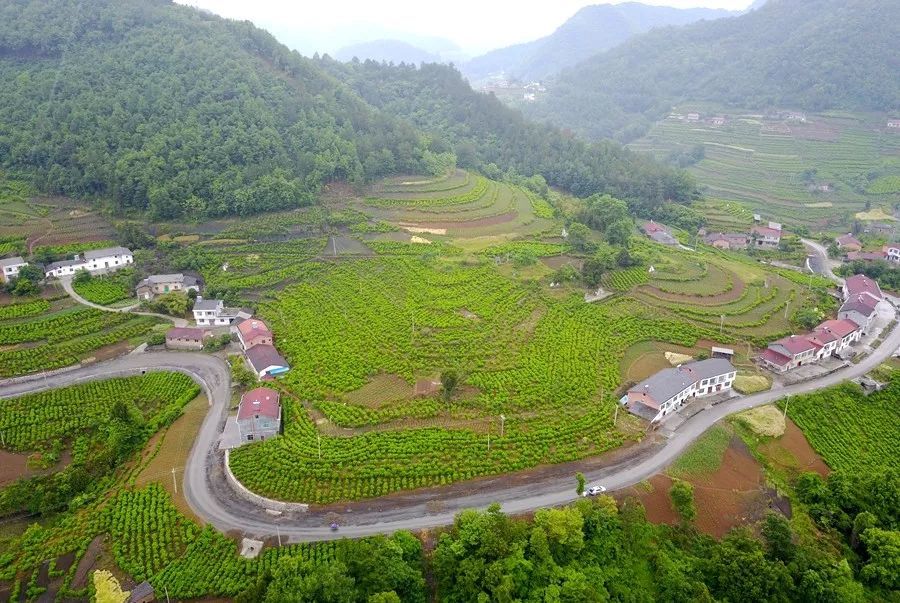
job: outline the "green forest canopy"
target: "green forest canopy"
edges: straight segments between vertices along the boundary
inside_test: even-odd
[[[655,204],[666,198],[685,200],[694,189],[686,177],[610,144],[591,148],[552,129],[529,124],[519,114],[473,92],[454,70],[363,69],[304,58],[250,23],[231,21],[163,0],[137,1],[14,0],[0,5],[0,149],[0,167],[31,177],[41,191],[78,197],[111,199],[119,209],[146,211],[154,218],[243,214],[313,203],[323,184],[336,180],[359,184],[395,173],[427,173],[435,155],[455,151],[474,167],[491,162],[529,176],[541,171],[553,183],[579,194],[606,192]],[[393,94],[406,82],[416,81],[415,97],[409,102],[370,104],[341,80],[344,76],[365,92],[364,77],[390,74],[382,92]]]
[[[666,200],[688,201],[696,191],[693,180],[684,172],[661,166],[647,157],[630,151],[615,143],[607,141],[590,144],[554,127],[532,122],[491,95],[475,93],[455,68],[446,65],[394,66],[371,61],[339,63],[325,57],[320,63],[334,76],[348,83],[370,104],[396,116],[404,118],[428,133],[438,148],[453,147],[461,166],[482,169],[491,164],[526,175],[542,174],[550,184],[584,197],[599,192],[605,192],[626,200],[640,213],[646,214]]]
[[[564,72],[550,89],[546,101],[529,106],[529,114],[570,128],[589,138],[612,137],[628,141],[642,135],[651,123],[683,101],[710,101],[743,108],[781,107],[817,111],[832,109],[891,111],[900,109],[900,80],[897,76],[897,41],[900,37],[900,3],[875,0],[776,0],[739,17],[702,22],[678,28],[663,28],[635,37],[620,46],[592,58]]]

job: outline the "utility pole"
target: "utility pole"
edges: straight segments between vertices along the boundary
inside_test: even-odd
[[[166,594],[166,599],[167,603],[169,603],[170,599],[169,600],[169,595],[167,590],[167,586],[164,586],[165,596]]]
[[[785,399],[785,404],[783,414],[783,420],[786,420],[787,411],[788,409],[788,405],[790,398],[791,397],[789,397]]]
[[[500,416],[501,426],[501,430],[500,437],[502,438],[504,434],[505,419],[506,419],[505,415],[501,414]]]
[[[173,480],[174,491],[177,496],[178,491],[176,475],[176,469],[173,467],[171,471]]]
[[[317,434],[318,454],[318,459],[321,460],[321,435]]]
[[[491,441],[490,438],[491,432],[490,425],[491,427],[490,421],[488,425],[487,442],[487,451],[489,454],[490,450]]]
[[[278,524],[276,523],[275,525],[276,529],[278,544],[279,548],[280,546],[281,548],[282,544],[280,533],[280,530]]]
[[[619,405],[618,401],[615,406],[614,421],[614,428],[617,424],[617,417]]]
[[[721,314],[720,317],[720,334],[721,334],[723,330],[725,314]]]
[[[784,318],[787,319],[788,317],[788,310],[790,305],[790,301],[789,300],[786,302],[785,309],[785,313]]]

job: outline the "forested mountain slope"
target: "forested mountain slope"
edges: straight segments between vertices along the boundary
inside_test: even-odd
[[[29,177],[45,192],[110,200],[116,209],[144,211],[157,218],[242,214],[312,203],[324,183],[335,180],[359,183],[394,173],[426,173],[437,153],[457,150],[474,168],[493,160],[503,171],[511,167],[528,176],[545,169],[549,180],[580,193],[607,191],[639,197],[648,203],[663,198],[685,198],[691,188],[681,176],[614,146],[603,146],[599,154],[551,129],[536,126],[488,99],[475,94],[453,69],[419,72],[396,68],[337,67],[338,62],[307,59],[279,44],[272,36],[246,22],[231,21],[162,0],[98,0],[86,3],[69,0],[12,0],[0,4],[0,146],[0,168]],[[386,77],[381,93],[400,95],[396,100],[368,93],[368,104],[341,79],[346,79],[363,92],[368,74]],[[435,108],[437,114],[423,117],[415,111]],[[401,86],[415,82],[415,89],[404,93]],[[409,123],[428,128],[427,135]]]
[[[33,173],[42,189],[70,195],[111,197],[125,208],[149,209],[156,216],[239,213],[272,209],[311,201],[322,182],[333,179],[358,180],[395,171],[421,169],[425,142],[414,129],[371,109],[307,60],[281,46],[268,34],[246,23],[232,22],[164,1],[102,0],[89,2],[37,0],[6,2],[0,5],[0,126],[0,147],[4,167]]]
[[[587,6],[581,9],[549,36],[529,42],[491,51],[462,65],[462,72],[474,82],[490,74],[502,71],[511,77],[526,80],[541,80],[594,55],[618,45],[635,35],[657,27],[686,24],[705,19],[716,19],[736,14],[728,11],[702,8],[682,9],[630,2],[616,5],[602,4]]]
[[[673,105],[686,100],[711,101],[746,108],[786,107],[814,111],[836,109],[890,111],[900,108],[900,47],[900,3],[877,0],[771,0],[762,7],[738,17],[657,30],[635,37],[622,45],[565,71],[542,103],[535,103],[528,112],[593,138],[609,136],[627,140],[642,134],[648,122],[665,114]]]
[[[361,60],[372,60],[397,64],[402,63],[418,64],[424,62],[441,62],[441,56],[401,40],[383,39],[359,43],[340,48],[333,57],[341,61],[349,61],[355,58]]]
[[[429,134],[436,149],[454,148],[461,166],[482,169],[491,162],[503,170],[511,168],[524,175],[542,174],[551,185],[561,187],[583,197],[602,190],[627,200],[637,210],[648,209],[667,199],[687,201],[695,191],[692,180],[683,172],[665,167],[609,141],[591,145],[556,128],[531,122],[492,96],[474,92],[458,71],[448,65],[428,64],[418,68],[411,66],[393,67],[370,61],[362,63],[340,63],[324,57],[320,64],[337,78],[347,82],[370,104],[392,115],[406,119]]]

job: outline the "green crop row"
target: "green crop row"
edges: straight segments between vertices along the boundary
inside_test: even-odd
[[[477,176],[474,186],[469,190],[461,194],[435,198],[399,199],[401,198],[380,198],[370,197],[365,200],[367,204],[377,207],[414,207],[421,206],[425,207],[434,206],[462,205],[471,203],[483,197],[487,191],[491,183],[488,179],[481,176]]]

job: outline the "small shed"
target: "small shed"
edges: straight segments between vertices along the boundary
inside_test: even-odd
[[[127,603],[150,603],[156,600],[155,591],[151,584],[147,581],[144,581],[139,584],[131,591],[127,600]]]
[[[729,348],[712,346],[711,351],[711,356],[714,358],[722,358],[730,361],[734,356],[734,350]]]

